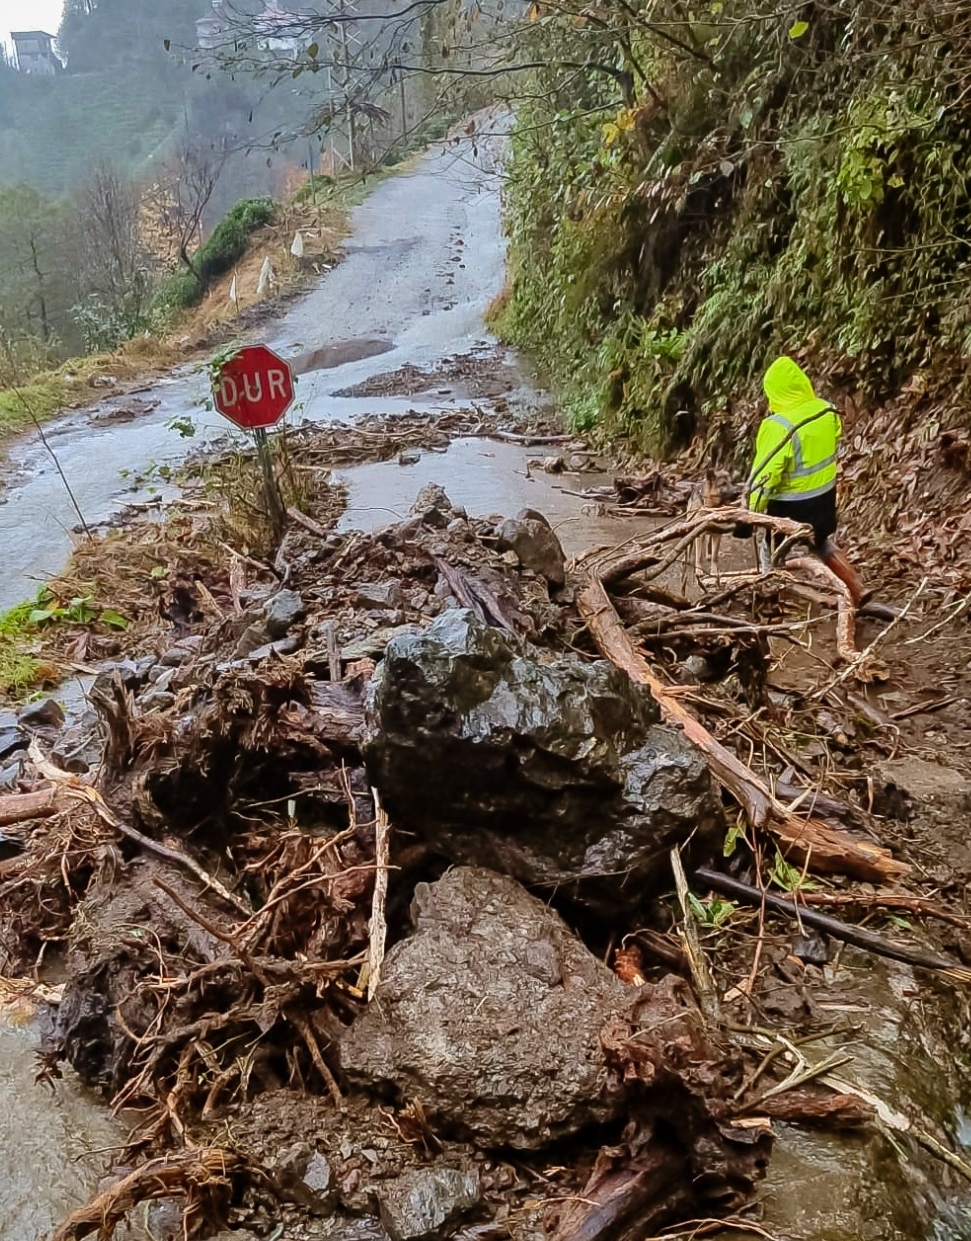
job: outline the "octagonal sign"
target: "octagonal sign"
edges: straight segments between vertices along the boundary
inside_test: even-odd
[[[215,407],[221,414],[243,430],[258,430],[273,426],[283,415],[294,401],[294,384],[292,371],[288,363],[265,345],[259,344],[242,348],[221,366],[213,379],[212,388]]]

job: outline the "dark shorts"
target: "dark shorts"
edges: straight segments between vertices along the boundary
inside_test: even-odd
[[[772,499],[768,503],[766,512],[772,516],[787,518],[794,521],[808,524],[813,527],[815,550],[821,551],[827,539],[835,534],[837,527],[836,487],[823,494],[806,499]]]

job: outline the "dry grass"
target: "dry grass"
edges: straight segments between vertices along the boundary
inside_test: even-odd
[[[137,382],[143,382],[176,365],[198,357],[253,324],[308,285],[329,264],[334,263],[339,244],[348,232],[348,197],[340,192],[319,203],[292,202],[279,205],[277,222],[253,233],[247,254],[234,270],[215,284],[200,305],[185,313],[164,335],[142,335],[124,343],[115,351],[70,360],[16,385],[0,369],[0,411],[0,450],[15,435],[68,409],[83,408],[107,394],[116,393]],[[269,299],[257,297],[260,270],[268,256],[276,277]],[[304,256],[298,260],[290,252],[297,230],[304,240]],[[234,273],[237,279],[237,302],[231,302],[229,295]]]

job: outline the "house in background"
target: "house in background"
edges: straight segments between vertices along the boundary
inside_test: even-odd
[[[41,31],[10,32],[15,49],[16,66],[21,73],[43,76],[53,76],[62,70],[62,64],[55,54],[53,48],[54,36]]]
[[[306,23],[308,12],[293,13],[282,9],[278,0],[266,0],[264,11],[250,18],[241,18],[239,14],[227,11],[224,0],[211,0],[211,11],[196,21],[196,36],[198,48],[203,51],[213,51],[231,48],[234,39],[244,31],[255,36],[258,50],[272,58],[297,60],[312,39],[294,34],[293,23]]]

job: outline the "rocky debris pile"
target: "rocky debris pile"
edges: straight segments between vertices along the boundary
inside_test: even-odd
[[[185,580],[171,599],[172,630],[153,656],[104,664],[89,693],[99,719],[78,759],[49,707],[0,724],[0,742],[15,756],[38,740],[10,799],[0,798],[0,823],[16,824],[24,847],[0,864],[0,934],[10,970],[29,971],[51,942],[63,945],[67,979],[43,1060],[50,1077],[66,1062],[117,1106],[140,1108],[144,1124],[129,1156],[143,1160],[61,1230],[56,1241],[83,1236],[90,1220],[118,1222],[137,1200],[182,1198],[200,1236],[227,1223],[266,1238],[283,1220],[293,1238],[360,1237],[362,1241],[481,1241],[485,1237],[623,1240],[679,1220],[736,1211],[754,1196],[772,1145],[768,1121],[747,1114],[758,1072],[720,1031],[696,941],[668,936],[671,852],[706,859],[724,836],[723,806],[710,774],[741,779],[705,731],[682,726],[664,690],[644,687],[635,651],[606,662],[590,637],[609,650],[611,603],[597,611],[596,580],[569,572],[554,533],[539,513],[472,519],[435,486],[422,491],[408,520],[374,533],[340,534],[295,520],[269,567],[235,565],[214,615],[201,581]]]

